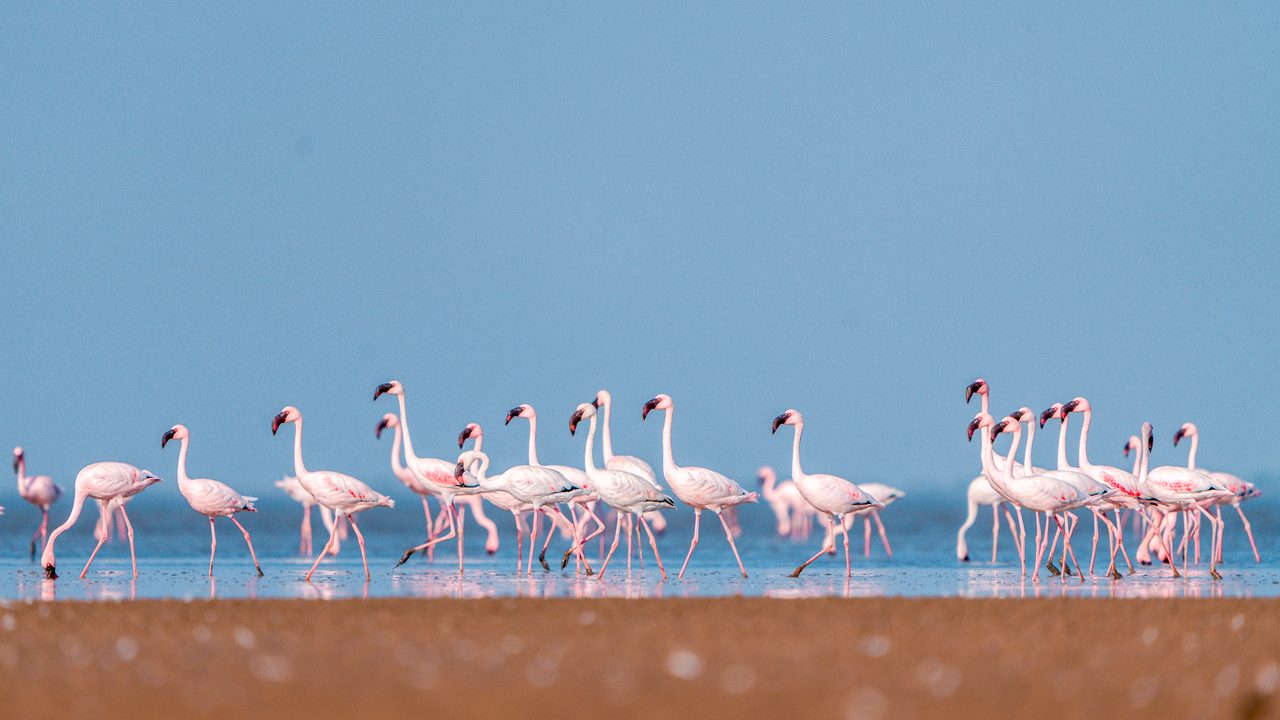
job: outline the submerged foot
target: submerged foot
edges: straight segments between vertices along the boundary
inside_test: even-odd
[[[411,558],[414,553],[413,549],[405,552],[397,563],[395,567],[399,567],[403,565]]]
[[[1057,576],[1061,574],[1059,570],[1052,560],[1050,560],[1046,563],[1045,567],[1052,575]]]

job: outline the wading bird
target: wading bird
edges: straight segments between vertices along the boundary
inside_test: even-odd
[[[47,538],[48,528],[48,515],[50,507],[58,500],[62,493],[61,487],[54,482],[51,477],[43,475],[27,476],[25,472],[25,455],[22,447],[15,447],[13,451],[14,456],[13,465],[17,478],[18,491],[21,498],[40,509],[42,515],[40,524],[32,537],[30,545],[30,557],[34,561],[38,539],[42,546]]]
[[[115,462],[99,462],[87,466],[78,473],[75,481],[73,505],[69,516],[65,522],[51,532],[42,552],[41,562],[47,578],[57,579],[54,547],[58,536],[73,526],[82,512],[85,501],[90,498],[105,502],[108,513],[118,510],[123,517],[130,546],[130,552],[134,579],[138,578],[133,528],[124,507],[125,501],[161,480],[150,472],[125,463]],[[80,575],[83,578],[106,538],[104,534],[99,540]]]

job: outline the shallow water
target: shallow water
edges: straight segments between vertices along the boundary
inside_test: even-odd
[[[749,507],[742,515],[743,534],[736,540],[751,577],[741,578],[719,522],[704,512],[700,542],[683,581],[675,578],[692,534],[692,513],[686,509],[666,513],[671,523],[658,542],[670,579],[662,582],[646,542],[643,571],[637,559],[627,573],[624,539],[603,580],[576,573],[574,567],[546,572],[538,565],[532,578],[516,577],[512,519],[490,508],[489,515],[499,526],[501,547],[494,557],[484,553],[484,532],[467,520],[465,574],[458,576],[456,546],[445,542],[431,562],[418,556],[397,569],[395,560],[422,535],[422,515],[403,509],[370,511],[359,521],[367,539],[372,581],[365,584],[354,536],[343,544],[340,556],[323,562],[310,583],[302,579],[313,558],[297,556],[299,508],[285,501],[260,503],[263,512],[243,518],[251,533],[266,577],[256,578],[241,535],[230,522],[220,521],[215,579],[208,578],[208,522],[185,507],[137,502],[131,509],[139,556],[139,580],[131,579],[127,544],[119,540],[105,545],[84,581],[77,577],[95,542],[84,523],[58,542],[60,580],[46,581],[36,562],[28,561],[24,527],[36,516],[13,506],[0,525],[0,600],[118,600],[136,598],[211,598],[484,597],[693,597],[736,596],[807,597],[911,596],[926,597],[1280,597],[1280,549],[1272,539],[1275,518],[1265,497],[1246,505],[1265,562],[1255,564],[1235,513],[1228,517],[1227,544],[1222,582],[1209,579],[1206,562],[1191,568],[1188,578],[1172,579],[1167,568],[1145,567],[1117,582],[1098,577],[1060,579],[1042,572],[1040,583],[1022,578],[1007,528],[1001,530],[999,563],[991,564],[991,515],[984,511],[967,536],[973,562],[961,563],[955,559],[955,532],[963,518],[963,506],[903,500],[883,513],[895,554],[891,560],[873,535],[870,560],[864,557],[861,523],[851,533],[854,576],[845,578],[843,555],[820,558],[798,579],[788,575],[822,543],[818,531],[802,542],[774,536],[772,516],[765,507]],[[1092,523],[1083,523],[1072,546],[1086,567]],[[558,536],[552,540],[547,560],[558,559],[568,543]],[[598,569],[601,546],[593,542],[588,557]],[[317,552],[326,537],[317,517],[315,523]],[[1105,532],[1096,571],[1105,570]],[[1206,528],[1203,555],[1209,554]]]

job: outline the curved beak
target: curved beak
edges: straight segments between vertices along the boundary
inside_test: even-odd
[[[580,410],[574,412],[569,421],[569,427],[571,435],[576,435],[576,428],[582,419],[583,415]]]
[[[1173,439],[1173,443],[1176,447],[1178,444],[1185,435],[1184,429],[1180,427],[1175,433]]]
[[[383,431],[389,426],[385,418],[379,421],[376,427],[375,433],[375,437],[379,439]]]
[[[460,461],[456,463],[454,470],[454,478],[460,482],[463,480],[465,469],[463,462]]]
[[[277,433],[279,426],[285,422],[286,414],[282,412],[273,417],[272,424],[272,433],[274,437]]]
[[[1079,401],[1073,400],[1064,405],[1061,409],[1061,413],[1064,417],[1075,410],[1075,408],[1079,406]]]
[[[1148,435],[1147,440],[1147,447],[1148,453],[1152,451],[1154,444],[1154,435]]]
[[[784,424],[789,417],[789,413],[784,412],[773,419],[772,425],[771,434],[776,432],[779,427]]]
[[[980,418],[975,418],[968,424],[967,430],[968,440],[971,442],[973,434],[974,434],[980,425]]]
[[[1049,408],[1042,412],[1039,418],[1039,424],[1042,429],[1050,418],[1051,420],[1056,413],[1055,408]]]
[[[591,404],[594,408],[599,409],[600,405],[598,397],[597,397],[592,400]]]
[[[1123,449],[1123,451],[1124,457],[1128,457],[1130,453],[1130,445],[1127,441]]]
[[[164,433],[162,437],[161,445],[162,449],[166,446],[169,441],[173,439],[175,435],[175,431],[171,428]]]
[[[22,455],[18,454],[14,454],[13,467],[14,472],[18,471],[20,464],[22,460]]]
[[[981,383],[976,381],[967,386],[965,392],[965,398],[966,404],[970,401],[972,397],[981,387]]]
[[[458,438],[458,447],[462,448],[466,440],[470,438],[472,434],[472,429],[469,425],[461,432]]]
[[[393,387],[391,383],[383,383],[376,388],[373,397],[374,400],[376,400],[382,395],[389,392]]]
[[[993,427],[992,434],[992,440],[994,441],[995,437],[999,435],[1006,428],[1008,424],[1008,420],[1002,420]]]
[[[517,407],[510,410],[509,411],[503,424],[508,426],[512,419],[518,417],[521,411],[521,407]]]
[[[648,413],[657,407],[660,402],[658,398],[653,398],[645,403],[642,410],[642,421],[647,418]]]

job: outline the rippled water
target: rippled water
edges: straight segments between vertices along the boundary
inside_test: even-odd
[[[13,505],[0,523],[0,599],[259,598],[431,597],[531,596],[535,597],[862,596],[1061,597],[1203,597],[1280,595],[1280,548],[1275,540],[1276,518],[1265,497],[1246,505],[1265,562],[1255,564],[1234,512],[1229,517],[1223,581],[1211,581],[1205,564],[1192,567],[1188,578],[1173,579],[1166,568],[1140,567],[1136,574],[1115,582],[1098,577],[1061,579],[1043,574],[1039,584],[1021,578],[1008,530],[1001,530],[999,563],[990,564],[991,520],[987,510],[968,534],[972,563],[955,560],[955,533],[964,516],[964,505],[904,499],[883,514],[895,552],[890,560],[873,536],[870,559],[864,558],[861,523],[852,534],[854,577],[845,578],[843,555],[819,559],[798,579],[787,574],[817,549],[822,539],[816,531],[806,542],[777,538],[767,507],[748,507],[741,519],[744,530],[737,542],[751,577],[740,577],[719,523],[705,513],[700,542],[684,580],[674,578],[692,535],[692,513],[685,509],[667,514],[671,524],[658,543],[671,579],[663,583],[646,544],[643,571],[637,559],[627,573],[624,542],[602,581],[576,573],[574,567],[545,573],[539,565],[532,578],[516,577],[513,527],[509,515],[489,510],[499,527],[502,546],[494,557],[484,554],[484,532],[468,521],[466,573],[458,576],[455,546],[445,543],[432,562],[416,557],[400,568],[393,567],[405,548],[420,541],[422,515],[407,509],[369,511],[360,521],[368,543],[372,581],[365,584],[353,535],[337,557],[323,562],[310,583],[302,578],[312,559],[297,556],[299,508],[286,502],[263,501],[259,515],[242,517],[252,534],[266,577],[255,577],[241,534],[228,522],[219,520],[219,545],[214,581],[208,577],[208,521],[182,506],[137,502],[130,512],[136,529],[140,579],[131,580],[127,543],[107,543],[84,581],[77,577],[95,542],[86,523],[58,541],[60,580],[46,581],[36,563],[27,560],[26,534],[36,515]],[[1091,527],[1082,526],[1073,547],[1086,565]],[[558,558],[568,544],[557,536],[547,556]],[[317,550],[326,537],[316,517]],[[601,548],[593,543],[588,557],[595,561]]]

